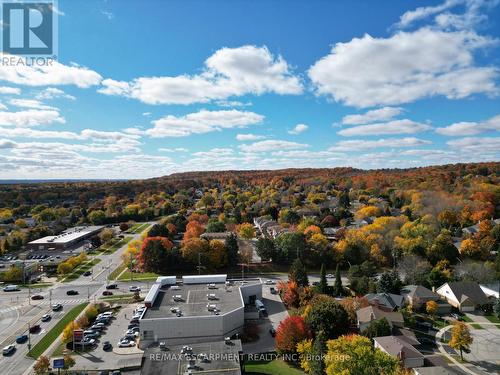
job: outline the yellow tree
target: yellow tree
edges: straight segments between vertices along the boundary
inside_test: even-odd
[[[252,224],[248,223],[244,223],[240,225],[238,233],[243,239],[251,239],[255,237],[255,230]]]
[[[76,321],[73,321],[69,323],[68,324],[64,329],[62,333],[62,339],[63,343],[67,343],[72,341],[73,339],[73,334],[74,330],[79,329],[80,327]]]
[[[121,257],[124,264],[126,264],[129,269],[132,269],[136,259],[141,249],[142,243],[141,241],[136,239],[128,243],[127,249],[122,253]]]
[[[209,244],[209,250],[208,257],[211,265],[215,268],[220,268],[226,266],[228,258],[227,255],[227,251],[224,242],[217,240],[212,240]]]
[[[455,321],[451,333],[451,338],[448,344],[454,349],[460,350],[460,356],[463,361],[463,350],[469,348],[473,341],[468,326],[463,322],[459,321]]]
[[[50,361],[48,357],[44,356],[40,356],[34,366],[34,370],[35,374],[39,375],[44,374],[48,372],[50,368]]]
[[[433,317],[437,314],[438,308],[438,304],[434,301],[427,301],[426,304],[426,312]]]
[[[311,372],[310,360],[312,352],[312,339],[307,339],[300,341],[297,345],[297,352],[299,355],[301,368],[308,374],[312,373]]]

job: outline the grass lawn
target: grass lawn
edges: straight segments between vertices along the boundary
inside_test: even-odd
[[[126,269],[126,265],[123,263],[116,268],[112,271],[108,277],[108,280],[116,280],[116,279],[121,273],[122,272]]]
[[[244,369],[247,374],[257,374],[280,375],[303,375],[306,373],[294,367],[281,360],[277,359],[270,361],[263,362],[251,361],[245,362]]]
[[[76,279],[82,275],[82,274],[90,269],[101,261],[101,259],[97,258],[95,258],[90,261],[84,263],[76,268],[72,273],[68,275],[63,279],[60,281],[65,282],[67,282],[72,281]]]
[[[489,320],[492,323],[500,323],[500,319],[494,315],[485,315],[485,318]]]
[[[113,253],[126,244],[131,241],[133,237],[129,236],[122,239],[117,242],[115,242],[109,246],[104,247],[106,246],[105,245],[101,246],[99,253],[102,254],[111,254]]]
[[[156,280],[156,278],[161,275],[159,275],[155,273],[150,272],[140,273],[135,272],[131,272],[127,269],[118,279],[118,280],[123,281],[144,280]]]
[[[134,224],[130,229],[126,231],[127,233],[136,234],[141,232],[150,226],[149,225],[148,223],[136,223],[138,224]]]
[[[46,283],[33,283],[29,285],[27,284],[23,284],[17,285],[21,288],[30,288],[28,287],[35,288],[42,288],[49,287],[53,285],[53,283],[48,283],[48,282]]]
[[[76,319],[81,312],[85,309],[88,304],[86,303],[82,303],[72,308],[51,330],[47,332],[43,338],[28,352],[28,356],[36,359],[45,352],[50,345],[57,339],[64,329],[68,323]]]
[[[117,302],[121,304],[127,304],[136,303],[140,301],[135,300],[133,294],[125,294],[123,295],[118,295],[101,297],[101,300],[110,303]]]
[[[476,323],[474,323],[470,325],[475,329],[482,329],[484,328],[480,325]]]

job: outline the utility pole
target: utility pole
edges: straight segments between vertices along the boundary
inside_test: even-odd
[[[30,306],[31,304],[31,287],[30,280],[28,280],[28,302]],[[24,273],[24,268],[23,271]]]
[[[31,339],[30,335],[31,336],[30,328],[30,324],[29,322],[27,323],[28,327],[28,353],[31,349]]]
[[[52,290],[49,290],[49,304],[52,305]]]
[[[90,303],[90,288],[88,285],[87,290],[87,298]]]

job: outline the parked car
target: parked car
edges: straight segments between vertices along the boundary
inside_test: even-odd
[[[15,346],[11,344],[3,348],[2,353],[5,356],[11,355],[16,349],[16,347]]]
[[[45,298],[43,296],[39,294],[36,294],[32,296],[31,299],[34,300],[41,300]]]
[[[127,328],[130,329],[136,327],[140,326],[139,325],[138,321],[137,323],[133,323],[129,324]]]
[[[270,287],[270,293],[272,294],[276,294],[276,289],[274,287]]]
[[[16,285],[8,285],[3,288],[4,293],[5,292],[9,292],[18,291],[20,290],[18,286]]]
[[[100,333],[98,331],[92,330],[85,330],[83,333],[85,338],[95,338],[99,337]]]
[[[31,327],[30,325],[29,332],[31,333],[35,333],[39,331],[40,331],[41,328],[40,325],[32,325]]]
[[[79,293],[78,291],[74,290],[69,290],[65,293],[68,295],[78,295]]]
[[[125,347],[132,347],[136,344],[132,341],[130,341],[126,339],[122,340],[121,339],[118,343],[118,347],[122,348]]]
[[[84,275],[86,277],[91,275],[93,273],[90,271],[86,271],[83,273],[83,277]]]
[[[457,313],[453,313],[450,315],[453,319],[461,321],[462,319],[463,321],[463,317]]]
[[[276,333],[276,330],[274,328],[270,328],[269,331],[270,335],[273,337],[275,337]]]
[[[118,285],[116,284],[110,284],[106,286],[106,289],[118,289]]]
[[[165,351],[167,350],[167,347],[165,342],[160,342],[159,345],[160,350]]]
[[[133,285],[134,286],[130,286],[129,289],[130,292],[140,292],[141,290],[141,288],[137,286]]]
[[[102,292],[103,297],[104,296],[108,296],[113,295],[113,292],[109,291],[110,290],[106,290]]]
[[[27,341],[28,339],[28,335],[24,334],[22,335],[20,335],[16,337],[16,343],[21,344]]]
[[[104,351],[108,351],[112,350],[112,346],[110,342],[109,341],[105,341],[103,344],[103,349]]]
[[[138,326],[135,326],[131,328],[128,328],[128,330],[134,332],[134,333],[136,332],[140,332],[140,330]]]
[[[41,319],[42,322],[46,322],[50,320],[51,319],[51,315],[49,314],[44,314]]]
[[[92,346],[96,344],[96,340],[94,338],[84,337],[84,339],[82,341],[83,344],[86,345]]]
[[[269,279],[265,281],[266,285],[274,285],[275,283],[275,281],[270,279]]]
[[[329,273],[327,275],[326,273],[326,278],[334,278],[335,276],[333,274]]]
[[[53,304],[52,307],[52,311],[57,311],[62,310],[63,307],[62,304],[58,303],[57,304]]]

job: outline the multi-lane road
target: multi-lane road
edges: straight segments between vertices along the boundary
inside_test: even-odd
[[[26,356],[28,352],[28,342],[21,344],[14,343],[17,335],[28,333],[28,325],[32,326],[36,324],[41,326],[40,331],[30,335],[31,346],[35,345],[73,306],[85,302],[93,302],[101,296],[108,282],[108,275],[121,264],[121,254],[125,251],[127,244],[111,254],[95,255],[102,260],[92,268],[92,276],[82,276],[75,280],[65,283],[57,282],[46,288],[23,289],[15,292],[5,292],[0,289],[0,348],[13,343],[17,349],[11,356],[0,356],[0,373],[15,375],[27,374],[34,363],[33,359]],[[128,288],[131,284],[138,285],[144,284],[145,291],[149,283],[129,282],[117,282],[119,289],[113,290],[113,294],[129,293]],[[63,305],[63,309],[58,312],[51,311],[51,304],[59,303]],[[49,322],[40,322],[41,316],[48,313],[53,317]],[[38,293],[43,296],[43,300],[32,300],[28,297]],[[79,294],[70,296],[66,295],[69,290],[75,290]],[[134,239],[139,238],[141,234],[133,234]]]

